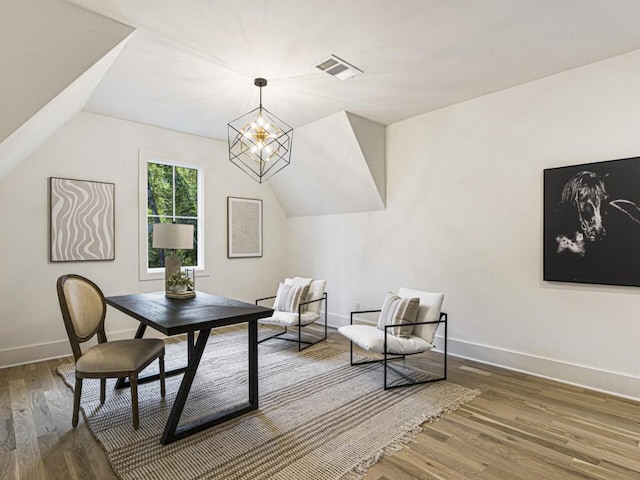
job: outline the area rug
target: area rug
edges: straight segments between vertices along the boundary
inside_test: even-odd
[[[165,446],[160,445],[159,441],[182,376],[167,377],[167,396],[161,400],[158,381],[139,386],[140,429],[133,431],[129,389],[113,391],[113,382],[109,383],[105,405],[99,404],[99,380],[84,380],[82,396],[82,410],[91,432],[103,447],[116,474],[123,479],[200,479],[303,480],[360,479],[381,456],[399,450],[421,430],[421,423],[435,420],[474,398],[479,392],[448,382],[437,382],[423,386],[384,391],[382,387],[382,367],[374,364],[357,367],[349,366],[349,352],[324,341],[300,353],[293,343],[271,340],[259,345],[259,410]],[[246,330],[210,336],[182,418],[182,423],[245,401],[248,395]],[[186,343],[167,344],[166,362],[169,369],[181,365],[186,361]],[[64,364],[57,369],[67,385],[74,388],[73,364]]]

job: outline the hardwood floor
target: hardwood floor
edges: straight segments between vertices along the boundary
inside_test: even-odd
[[[424,425],[424,430],[400,452],[384,457],[368,471],[367,480],[456,479],[590,480],[640,479],[640,403],[629,401],[531,376],[456,358],[450,356],[448,380],[483,392],[475,400],[437,422]],[[53,370],[71,357],[0,370],[0,479],[116,479],[101,448],[93,438],[82,417],[77,429],[71,429],[72,393]],[[343,344],[347,342],[333,332],[328,341]]]

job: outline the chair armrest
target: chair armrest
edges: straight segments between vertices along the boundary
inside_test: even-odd
[[[387,341],[388,329],[391,328],[408,325],[417,325],[436,324],[445,323],[445,355],[446,353],[446,340],[447,320],[448,316],[445,312],[441,312],[439,320],[434,321],[424,322],[407,323],[384,325],[384,336],[385,334],[384,343],[384,350],[387,351]]]
[[[402,323],[386,325],[384,326],[385,330],[385,335],[387,330],[389,328],[390,328],[402,326],[417,325],[422,325],[433,324],[446,323],[447,321],[447,314],[441,311],[440,315],[440,319],[435,321],[422,322],[408,323]]]
[[[321,298],[310,300],[311,301],[301,302],[300,301],[299,306],[306,305],[313,303],[320,302],[324,300],[326,301],[327,299],[327,293],[325,292]]]
[[[350,312],[350,325],[353,325],[353,316],[354,314],[373,313],[377,313],[381,312],[381,309],[377,309],[379,310],[374,310],[354,311]]]
[[[255,304],[258,305],[259,302],[262,301],[270,299],[273,299],[277,297],[275,295],[273,296],[261,298],[255,300]]]

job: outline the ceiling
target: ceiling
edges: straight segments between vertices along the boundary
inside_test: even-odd
[[[264,106],[296,128],[344,110],[384,125],[640,48],[640,2],[636,0],[419,0],[236,0],[223,2],[210,0],[68,0],[69,2],[138,29],[88,101],[85,110],[213,138],[227,139],[226,123],[256,107],[259,93],[252,80],[260,75],[270,81],[263,93]],[[362,69],[366,73],[342,82],[313,67],[332,53]]]

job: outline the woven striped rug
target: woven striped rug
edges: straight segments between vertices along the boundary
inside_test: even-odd
[[[161,400],[158,382],[140,385],[140,428],[136,431],[132,429],[129,391],[108,389],[105,405],[99,405],[99,381],[87,380],[83,383],[82,409],[90,430],[103,447],[115,472],[122,479],[198,479],[304,480],[360,479],[381,456],[398,450],[418,432],[423,422],[435,420],[474,398],[479,392],[448,382],[438,382],[422,386],[388,391],[382,390],[382,368],[376,365],[353,367],[349,365],[349,354],[334,344],[323,342],[300,353],[294,343],[272,340],[259,345],[259,410],[165,446],[160,445],[159,441],[182,376],[167,378],[167,399]],[[246,330],[214,335],[210,337],[182,417],[183,423],[248,399]],[[183,365],[186,360],[186,343],[167,344],[167,368]],[[72,389],[74,383],[73,364],[59,366],[58,372]]]

